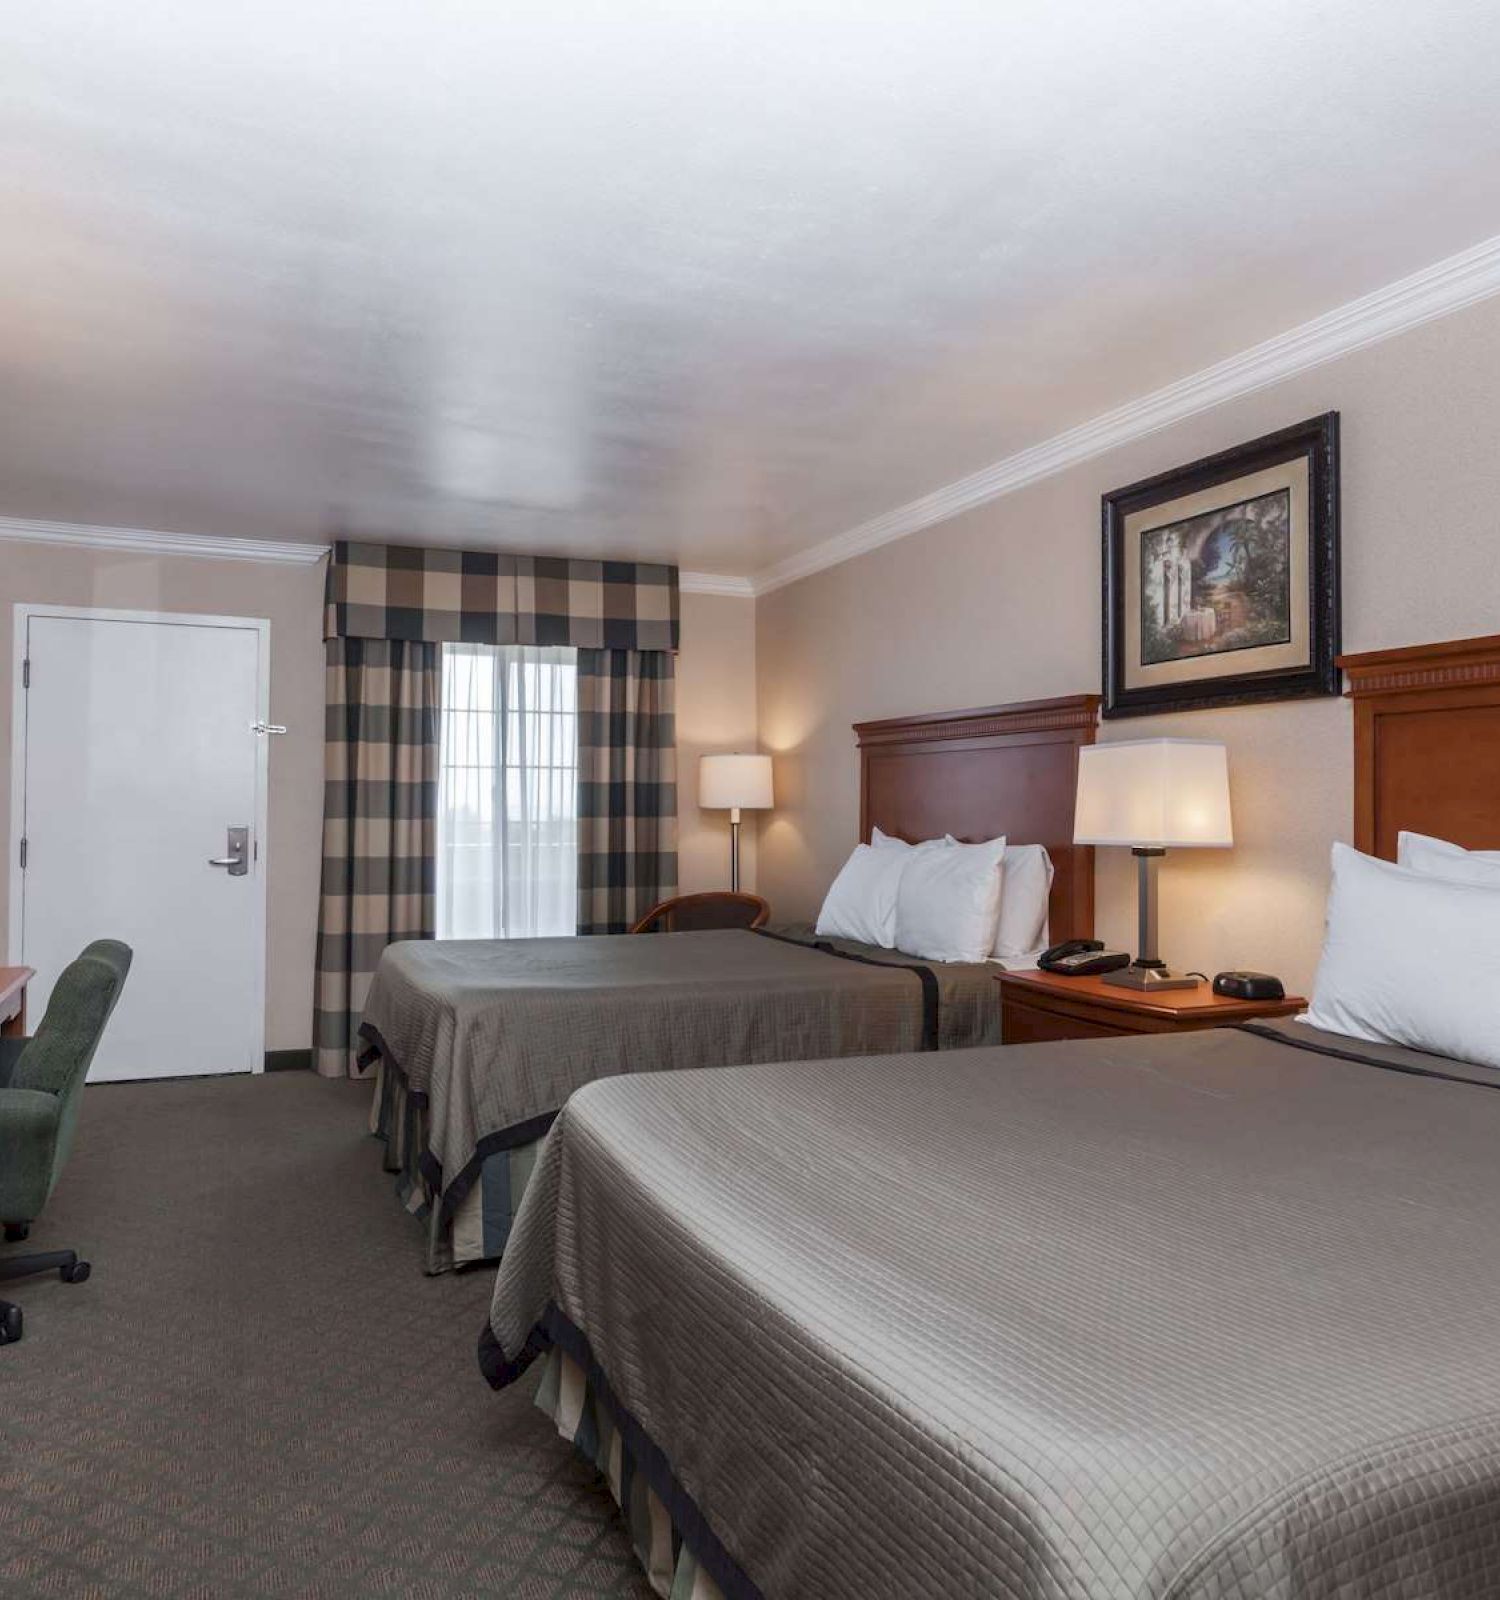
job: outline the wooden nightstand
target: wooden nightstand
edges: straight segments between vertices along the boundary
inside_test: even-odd
[[[1305,999],[1291,995],[1279,1001],[1244,1001],[1215,996],[1209,983],[1152,996],[1105,984],[1100,977],[1064,977],[1037,971],[996,974],[1000,990],[1002,1043],[1017,1043],[1119,1036],[1135,1033],[1191,1031],[1230,1025],[1247,1020],[1290,1016],[1307,1008]]]

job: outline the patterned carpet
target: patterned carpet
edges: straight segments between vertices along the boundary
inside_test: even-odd
[[[92,1279],[74,1287],[44,1276],[4,1287],[25,1308],[26,1339],[0,1351],[0,1596],[131,1597],[326,1596],[649,1598],[607,1492],[531,1406],[530,1382],[497,1397],[480,1379],[473,1354],[493,1275],[485,1270],[433,1280],[421,1276],[420,1226],[400,1210],[364,1125],[366,1089],[293,1071],[260,1077],[90,1087],[74,1155],[29,1247],[76,1248],[94,1264]]]

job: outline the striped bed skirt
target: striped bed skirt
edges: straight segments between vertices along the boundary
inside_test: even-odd
[[[722,1591],[701,1565],[675,1525],[666,1506],[651,1486],[603,1400],[589,1381],[584,1368],[555,1345],[546,1356],[535,1404],[553,1421],[560,1434],[602,1474],[624,1520],[637,1557],[654,1592],[664,1600],[725,1600]]]
[[[395,1175],[398,1198],[407,1211],[424,1221],[426,1232],[425,1271],[431,1276],[462,1266],[499,1260],[536,1161],[542,1140],[491,1153],[467,1166],[456,1181],[439,1193],[437,1167],[428,1149],[428,1110],[425,1097],[410,1092],[404,1074],[381,1054],[374,1057],[374,1091],[370,1114],[370,1132],[384,1143],[384,1169]]]

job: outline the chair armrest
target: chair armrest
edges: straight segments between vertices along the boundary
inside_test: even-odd
[[[29,1041],[26,1037],[15,1036],[13,1037],[0,1037],[0,1090],[9,1085],[14,1065]]]
[[[5,1088],[0,1089],[0,1221],[31,1221],[40,1211],[52,1187],[62,1105],[57,1096],[41,1090]]]

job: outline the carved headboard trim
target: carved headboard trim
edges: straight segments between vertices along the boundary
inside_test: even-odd
[[[1467,848],[1500,849],[1500,637],[1496,635],[1348,655],[1338,661],[1347,674],[1354,715],[1354,831],[1357,848],[1394,860],[1398,831],[1408,829],[1448,839]]]

